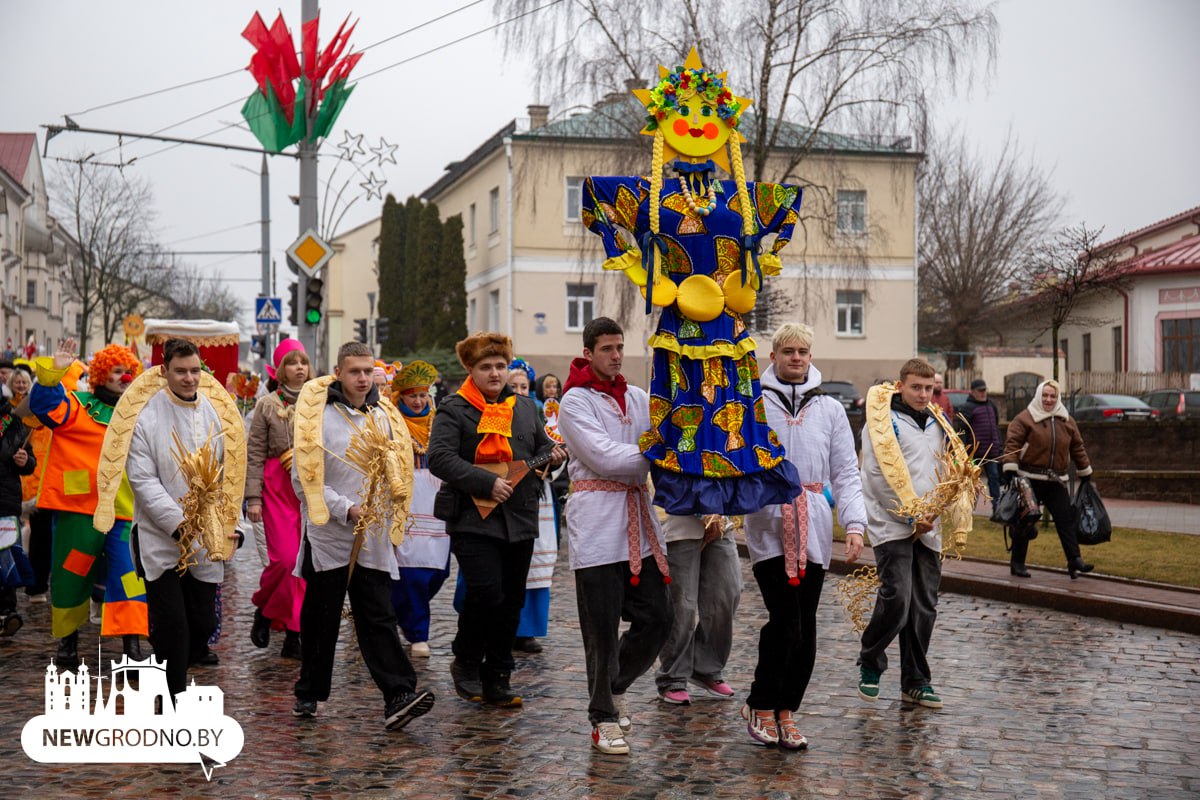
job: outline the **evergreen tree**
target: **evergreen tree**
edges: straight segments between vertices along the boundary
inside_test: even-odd
[[[439,318],[437,344],[442,347],[451,347],[466,336],[466,269],[463,248],[463,221],[460,213],[447,219],[442,227],[441,260],[438,277],[438,314]]]
[[[441,304],[438,291],[442,244],[442,225],[438,207],[432,203],[426,203],[421,211],[419,234],[420,255],[419,264],[419,278],[414,293],[418,308],[417,318],[419,322],[417,337],[417,347],[425,349],[435,346],[442,317]]]
[[[404,268],[406,230],[405,207],[398,203],[393,195],[389,194],[385,200],[381,217],[380,239],[378,252],[379,316],[388,318],[390,322],[388,340],[381,342],[383,353],[394,352],[399,348],[398,324],[402,314],[402,276]]]
[[[423,204],[415,195],[408,198],[405,205],[405,216],[404,269],[400,275],[401,313],[391,326],[396,332],[399,338],[396,342],[398,352],[409,353],[416,350],[421,321],[420,280],[420,265],[423,249],[420,240],[420,228]]]

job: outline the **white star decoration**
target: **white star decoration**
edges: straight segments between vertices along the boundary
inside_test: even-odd
[[[382,167],[385,162],[389,162],[393,164],[398,164],[394,154],[399,145],[388,144],[381,136],[378,148],[371,148],[370,152],[376,156],[378,165]]]
[[[369,201],[373,197],[382,199],[382,189],[386,184],[386,180],[381,180],[375,176],[374,171],[368,173],[368,180],[359,184],[366,192],[366,196]]]
[[[336,147],[343,152],[342,158],[352,161],[355,154],[365,155],[365,150],[363,146],[363,134],[352,135],[348,130],[344,132],[345,138],[343,142]]]

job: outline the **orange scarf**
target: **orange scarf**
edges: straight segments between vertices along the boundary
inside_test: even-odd
[[[423,453],[428,445],[434,413],[433,409],[427,409],[428,413],[421,415],[411,415],[406,406],[401,406],[403,417],[414,443],[420,448],[418,452]]]
[[[512,434],[512,423],[516,399],[516,395],[511,395],[501,402],[495,403],[487,402],[481,392],[469,376],[457,393],[482,413],[476,432],[482,436],[475,453],[474,464],[511,462],[513,458],[509,440]]]

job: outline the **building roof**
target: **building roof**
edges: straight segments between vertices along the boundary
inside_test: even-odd
[[[1200,206],[1197,206],[1151,224],[1124,234],[1099,246],[1099,249],[1107,249],[1133,243],[1138,239],[1148,236],[1193,218],[1200,224]]]
[[[1128,261],[1122,269],[1123,274],[1133,276],[1195,271],[1200,272],[1200,234],[1190,236],[1172,244],[1141,254]]]
[[[512,120],[490,137],[463,160],[447,165],[445,174],[433,184],[420,193],[420,198],[428,200],[433,199],[448,188],[502,145],[505,138],[512,135],[516,129],[516,121]]]
[[[0,133],[0,168],[18,183],[24,186],[24,180],[29,161],[30,151],[37,146],[36,133]]]
[[[613,93],[591,108],[551,122],[533,130],[518,130],[517,120],[511,121],[462,160],[448,165],[445,174],[420,194],[423,199],[432,199],[443,192],[502,145],[505,136],[517,141],[538,142],[587,142],[601,144],[630,144],[645,123],[646,109],[631,94]],[[912,150],[910,137],[895,138],[890,141],[872,141],[873,137],[856,136],[820,131],[813,137],[811,128],[785,121],[781,125],[777,147],[783,149],[802,149],[811,137],[809,149],[814,152],[847,154],[922,157]],[[741,127],[742,132],[753,131],[754,119],[752,112],[746,112]]]

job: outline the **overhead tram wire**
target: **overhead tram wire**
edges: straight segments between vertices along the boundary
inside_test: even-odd
[[[161,94],[231,76],[242,72],[245,68],[239,68],[234,70],[211,76],[194,80],[128,97],[102,104],[70,114],[69,116],[76,117],[89,113]]]
[[[262,224],[262,220],[254,220],[240,224],[231,226],[224,228],[190,236],[173,241],[167,244],[172,245],[229,232],[252,226],[257,226]]]
[[[434,47],[358,77],[355,82],[357,83],[397,67],[479,36],[504,26],[524,17],[531,15],[561,3],[564,0],[549,0],[551,1],[450,41]],[[235,127],[239,127],[243,122],[230,123],[206,133],[192,138],[199,140],[204,139]],[[159,133],[196,118],[244,101],[238,99],[212,110],[154,132]],[[183,143],[177,143],[159,149],[138,157],[139,162],[179,147]],[[395,38],[404,34],[400,33],[389,38]],[[266,116],[265,111],[258,116]],[[472,3],[463,8],[476,4]]]

